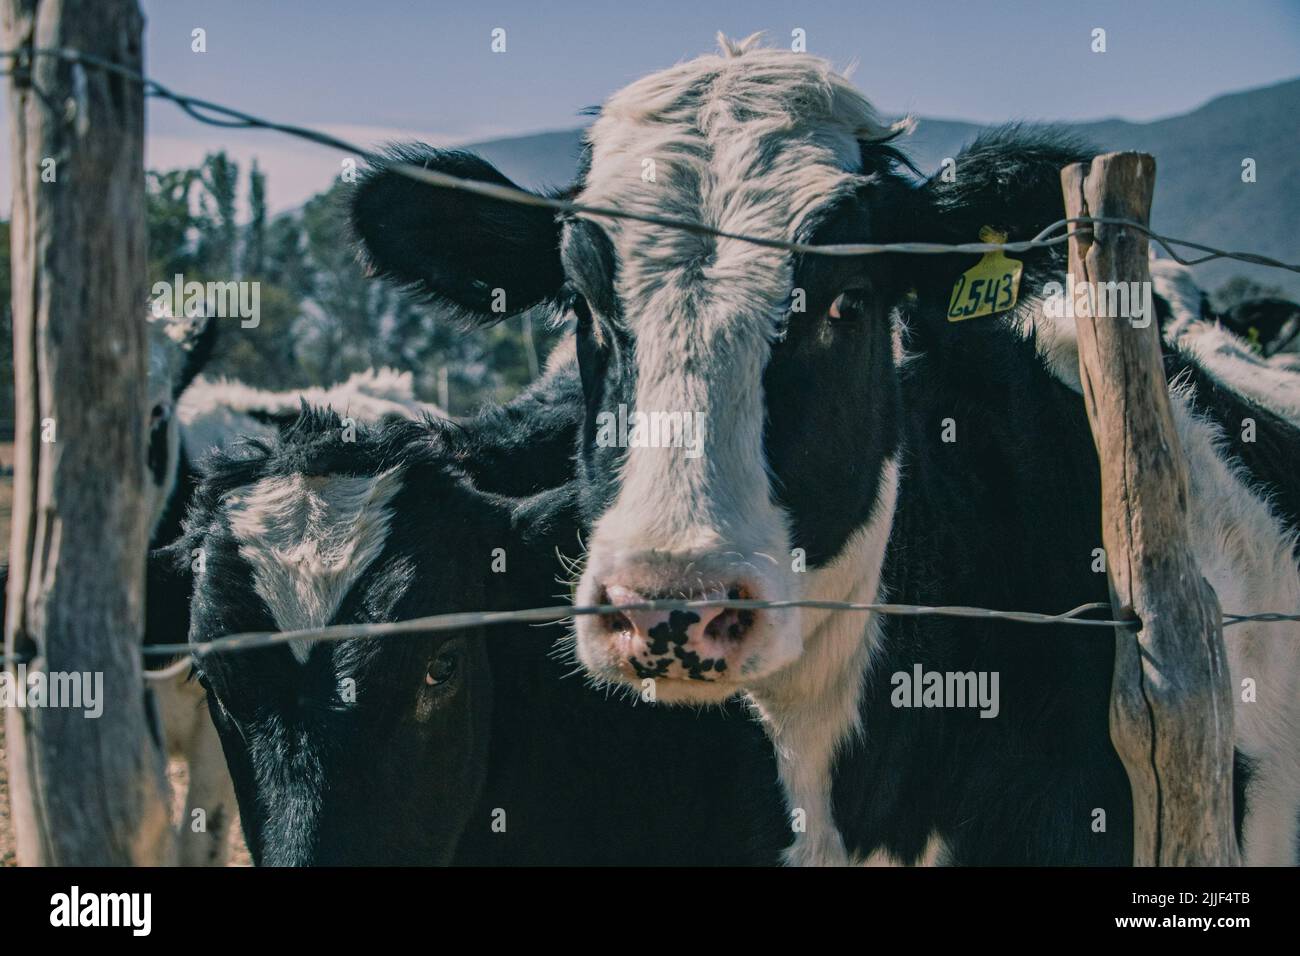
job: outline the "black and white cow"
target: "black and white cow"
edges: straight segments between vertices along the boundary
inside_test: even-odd
[[[388,369],[366,370],[330,387],[274,392],[226,379],[209,379],[199,374],[212,354],[217,325],[215,320],[164,315],[149,317],[150,439],[148,449],[149,481],[146,498],[150,509],[153,547],[161,547],[175,540],[181,532],[181,521],[197,487],[199,461],[207,454],[246,437],[270,438],[297,417],[305,400],[361,422],[440,415],[442,410],[415,399],[411,374]],[[229,829],[236,811],[234,791],[201,688],[187,673],[146,674],[159,715],[167,753],[186,764],[185,796],[176,859],[181,866],[225,864]],[[165,564],[150,562],[146,606],[146,644],[184,642],[171,626],[184,612],[189,588]]]
[[[353,215],[375,269],[485,323],[497,289],[514,312],[545,307],[573,315],[587,413],[579,453],[580,506],[591,533],[575,600],[582,604],[668,596],[832,599],[1057,611],[1108,597],[1100,549],[1098,467],[1081,398],[1072,320],[1050,320],[1040,293],[1065,270],[1060,249],[1025,255],[1020,305],[1002,316],[949,324],[948,296],[974,256],[807,257],[627,219],[553,218],[544,211],[428,188],[380,170],[357,193]],[[655,681],[660,701],[714,702],[747,693],[775,745],[788,805],[808,823],[786,856],[790,862],[1127,863],[1131,858],[1131,803],[1127,779],[1110,745],[1107,722],[1113,641],[1090,630],[942,618],[864,617],[811,610],[728,611],[579,618],[575,654],[591,676],[615,686]],[[723,41],[723,51],[652,74],[612,96],[590,129],[576,201],[702,221],[725,231],[815,242],[975,241],[984,225],[1024,240],[1063,215],[1058,170],[1089,152],[1057,135],[1014,128],[985,135],[957,156],[955,182],[910,180],[892,142],[903,129],[882,123],[868,102],[820,58]],[[1175,418],[1192,477],[1190,525],[1199,561],[1227,611],[1300,611],[1296,532],[1300,438],[1293,423],[1207,377],[1186,352],[1169,356]],[[1229,628],[1245,858],[1252,863],[1293,862],[1300,797],[1300,694],[1294,625],[1262,624]],[[701,455],[610,436],[612,414],[693,415],[705,428]],[[935,673],[944,687],[999,687],[988,707],[930,707],[906,685]],[[408,149],[401,158],[464,176],[501,183],[503,176],[477,156]],[[1254,420],[1258,441],[1243,443],[1243,419]]]
[[[188,494],[184,474],[187,463],[182,447],[181,426],[178,411],[182,398],[211,357],[215,346],[218,324],[210,319],[149,314],[147,318],[147,356],[148,426],[146,507],[148,511],[151,543],[157,546],[171,540],[179,527],[178,520],[183,508],[183,498]]]
[[[1276,297],[1265,297],[1242,302],[1227,311],[1222,317],[1222,322],[1235,333],[1251,342],[1265,358],[1288,354],[1294,355],[1300,348],[1300,304]]]
[[[1300,428],[1300,368],[1291,368],[1287,360],[1296,357],[1283,352],[1261,353],[1253,341],[1211,307],[1208,298],[1196,284],[1190,270],[1171,261],[1152,259],[1151,272],[1158,313],[1166,313],[1169,317],[1162,330],[1167,350],[1188,356],[1198,368],[1219,383]],[[1240,315],[1251,314],[1253,307],[1274,315],[1276,309],[1263,303],[1276,300],[1253,300],[1242,304]]]
[[[518,626],[293,646],[204,657],[197,668],[234,777],[246,839],[256,862],[267,865],[502,863],[774,863],[788,839],[771,750],[756,727],[737,712],[700,714],[650,705],[633,708],[586,686],[551,649],[563,629]],[[280,437],[214,457],[172,559],[183,577],[197,548],[205,569],[194,577],[191,635],[196,642],[243,630],[285,630],[334,623],[400,620],[443,612],[547,605],[555,601],[558,549],[576,550],[573,482],[522,498],[481,491],[463,463],[509,465],[497,482],[528,491],[545,484],[552,464],[536,457],[550,429],[565,432],[559,462],[570,461],[579,405],[553,390],[570,392],[571,366],[509,406],[462,424],[393,422],[360,429],[346,442],[337,415],[313,411]],[[533,451],[508,462],[513,445]]]

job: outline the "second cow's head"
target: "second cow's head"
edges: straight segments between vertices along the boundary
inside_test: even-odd
[[[807,256],[642,221],[576,216],[434,188],[384,166],[358,185],[351,216],[372,268],[478,325],[539,309],[574,322],[587,413],[577,460],[584,510],[591,529],[576,603],[629,604],[652,598],[844,599],[851,595],[853,566],[868,543],[873,516],[889,510],[900,421],[893,311],[914,289],[917,303],[945,306],[955,278],[974,257]],[[954,182],[917,183],[890,142],[902,129],[882,123],[867,100],[825,62],[807,55],[724,44],[724,50],[650,76],[613,95],[589,130],[579,181],[563,195],[583,204],[700,222],[726,232],[811,243],[977,240],[982,225],[999,225],[1017,237],[1060,216],[1059,178],[1052,158],[998,137],[965,154]],[[635,612],[577,620],[578,654],[592,676],[635,684],[655,677],[660,700],[717,700],[763,680],[799,658],[808,624],[796,610],[709,610],[682,614]],[[494,166],[471,154],[412,147],[393,150],[393,160],[486,182],[510,184]],[[1012,194],[1022,207],[1006,215]]]

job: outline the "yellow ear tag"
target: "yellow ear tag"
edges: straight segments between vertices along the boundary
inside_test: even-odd
[[[949,322],[957,322],[1008,310],[1016,305],[1023,266],[1022,261],[1009,258],[1000,250],[985,253],[979,262],[960,276],[953,288],[947,313]],[[1006,235],[986,226],[980,230],[979,240],[985,243],[1006,243]]]

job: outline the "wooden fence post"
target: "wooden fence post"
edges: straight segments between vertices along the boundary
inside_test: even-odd
[[[1117,225],[1072,225],[1078,234],[1069,241],[1070,282],[1088,284],[1091,307],[1077,317],[1079,359],[1084,398],[1100,460],[1103,536],[1115,613],[1141,619],[1141,631],[1117,630],[1110,719],[1112,740],[1130,778],[1134,808],[1134,865],[1231,865],[1239,862],[1233,824],[1233,723],[1232,696],[1218,602],[1192,555],[1187,528],[1188,473],[1169,404],[1157,323],[1150,314],[1136,324],[1113,307],[1124,298],[1108,294],[1106,283],[1149,283],[1147,237]],[[1061,171],[1067,216],[1123,217],[1148,224],[1155,173],[1155,159],[1143,153],[1111,153]],[[1074,287],[1065,292],[1079,303]]]
[[[52,674],[81,675],[82,707],[7,707],[9,781],[19,860],[26,865],[113,865],[170,862],[171,848],[163,761],[146,713],[140,652],[147,528],[142,494],[145,478],[146,283],[143,152],[143,91],[137,82],[46,54],[15,60],[10,98],[13,127],[12,265],[16,395],[15,492],[5,645],[6,655],[32,659],[25,669]],[[141,71],[143,21],[136,0],[4,0],[5,47],[68,48]],[[98,705],[86,706],[99,685]]]

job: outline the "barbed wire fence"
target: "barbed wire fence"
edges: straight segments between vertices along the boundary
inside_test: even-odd
[[[1093,231],[1069,227],[1103,225],[1134,230],[1158,244],[1174,261],[1189,267],[1222,258],[1300,273],[1300,266],[1257,253],[1226,250],[1157,233],[1144,223],[1129,218],[1109,216],[1071,216],[1052,223],[1030,239],[1007,242],[936,243],[929,242],[810,244],[722,230],[701,222],[642,213],[539,195],[509,186],[464,178],[402,162],[319,130],[269,120],[220,104],[178,92],[139,72],[94,55],[72,49],[31,47],[0,51],[0,59],[12,63],[0,72],[32,87],[50,110],[61,109],[32,84],[32,59],[37,56],[55,57],[79,69],[99,69],[140,85],[146,96],[168,100],[197,122],[223,128],[268,130],[348,153],[428,185],[526,206],[547,208],[564,215],[628,220],[805,255],[852,257],[886,254],[928,255],[1020,253],[1057,246]],[[610,615],[632,611],[690,611],[708,608],[748,610],[782,610],[805,609],[915,617],[935,616],[1045,625],[1069,625],[1095,628],[1141,630],[1138,618],[1116,619],[1084,616],[1112,609],[1108,603],[1089,603],[1059,614],[969,607],[805,600],[772,601],[720,599],[700,600],[653,600],[636,604],[581,606],[563,605],[507,611],[454,612],[401,621],[372,624],[336,625],[293,631],[239,633],[201,643],[154,645],[141,649],[146,658],[183,656],[180,660],[163,669],[146,672],[151,680],[168,680],[190,668],[192,658],[276,646],[300,640],[331,641],[380,638],[504,624],[551,624],[589,615]],[[1300,622],[1300,614],[1269,612],[1252,614],[1222,613],[1223,627],[1244,623]],[[0,666],[31,661],[0,656]],[[1199,257],[1184,257],[1174,247],[1201,252]]]
[[[1065,244],[1074,233],[1053,234],[1072,225],[1111,225],[1134,229],[1160,245],[1175,261],[1187,267],[1223,258],[1300,273],[1300,264],[1287,263],[1258,253],[1229,251],[1188,240],[1165,236],[1134,220],[1111,217],[1075,217],[1059,219],[1030,239],[1010,242],[931,243],[925,242],[812,244],[732,232],[695,221],[588,204],[535,194],[515,187],[464,178],[402,162],[333,135],[305,127],[263,119],[243,111],[175,91],[156,80],[103,58],[70,49],[37,48],[0,51],[0,59],[12,60],[14,65],[0,74],[30,77],[31,56],[52,56],[75,65],[103,70],[142,85],[147,96],[169,100],[197,122],[223,128],[269,130],[355,155],[369,163],[378,164],[425,184],[526,206],[546,208],[567,215],[630,220],[805,255],[848,257],[882,254],[979,254],[997,251],[1016,253]],[[1183,258],[1173,245],[1207,253],[1199,258]]]

